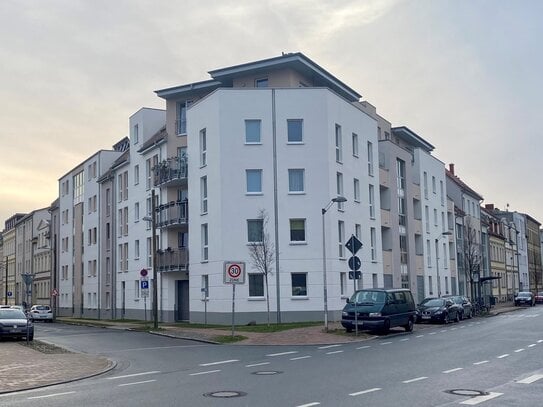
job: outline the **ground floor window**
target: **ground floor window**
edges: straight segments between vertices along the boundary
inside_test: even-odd
[[[262,274],[250,274],[248,275],[249,285],[249,297],[263,297],[264,295],[264,275]]]
[[[307,296],[307,274],[305,273],[292,273],[291,276],[292,292],[292,296]]]

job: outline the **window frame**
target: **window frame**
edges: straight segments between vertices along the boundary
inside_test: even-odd
[[[304,142],[304,126],[303,119],[287,119],[287,144],[303,144]],[[300,125],[300,134],[299,136],[300,140],[297,140],[291,139],[291,128],[290,125],[292,123],[299,123]],[[293,128],[292,130],[299,130]],[[292,134],[293,137],[296,134]]]
[[[306,218],[290,218],[289,221],[289,241],[291,245],[302,244],[307,244],[307,225]],[[303,239],[294,239],[293,233],[299,232],[301,230],[303,231]],[[303,226],[303,229],[299,229],[293,228],[293,226],[295,226],[296,222],[301,222]]]

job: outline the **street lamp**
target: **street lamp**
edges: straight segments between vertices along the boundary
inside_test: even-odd
[[[155,330],[158,329],[158,316],[157,281],[157,263],[156,232],[156,214],[155,191],[156,190],[152,189],[151,194],[151,216],[147,216],[142,219],[146,221],[151,221],[152,235],[152,240],[151,244],[152,256],[153,280],[152,288],[153,304],[153,325]]]
[[[449,236],[453,234],[449,231],[445,231],[447,232],[443,232],[435,238],[436,256],[436,266],[437,280],[438,298],[441,297],[441,285],[439,271],[439,247],[438,243],[440,238],[444,236]]]
[[[326,253],[325,230],[325,215],[326,213],[333,203],[340,203],[348,201],[345,197],[341,196],[337,196],[336,198],[332,198],[325,207],[321,209],[322,215],[322,233],[323,255],[323,290],[324,312],[324,324],[325,332],[328,332],[328,315],[327,292],[327,282],[326,259]]]

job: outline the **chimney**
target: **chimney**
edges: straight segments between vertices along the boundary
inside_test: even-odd
[[[455,164],[451,163],[449,165],[449,171],[453,174],[451,175],[455,175],[454,169],[454,165]]]
[[[494,210],[494,204],[485,204],[485,209],[492,211]]]

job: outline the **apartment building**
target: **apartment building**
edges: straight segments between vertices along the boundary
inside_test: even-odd
[[[264,278],[250,261],[249,249],[252,243],[260,243],[264,234],[269,232],[275,247],[273,278],[268,279],[271,305],[276,320],[291,321],[323,318],[323,239],[327,258],[326,269],[329,314],[333,318],[339,318],[345,297],[352,293],[347,277],[349,256],[344,245],[351,234],[356,234],[365,245],[359,254],[362,261],[362,287],[383,286],[380,228],[379,192],[376,121],[355,105],[360,95],[302,54],[297,53],[211,71],[212,80],[156,91],[167,103],[167,134],[178,134],[179,147],[186,145],[188,172],[188,245],[190,256],[188,280],[189,317],[191,321],[227,323],[231,317],[232,286],[223,283],[224,263],[230,261],[244,261],[248,275],[246,283],[237,288],[236,318],[239,323],[266,320]],[[336,196],[344,196],[348,201],[337,203],[328,211],[322,211]],[[186,288],[178,284],[176,298],[183,300]],[[171,194],[169,185],[162,185],[161,193]],[[172,231],[167,230],[162,239],[171,239]],[[265,212],[270,219],[267,223],[259,216]],[[168,154],[177,153],[168,147]]]
[[[23,218],[26,214],[22,213],[18,213],[13,215],[5,221],[5,226],[2,233],[3,239],[3,255],[5,279],[4,278],[5,283],[3,293],[4,299],[3,303],[11,305],[22,304],[23,298],[21,295],[21,289],[22,285],[17,278],[16,265],[16,225],[19,220]]]

